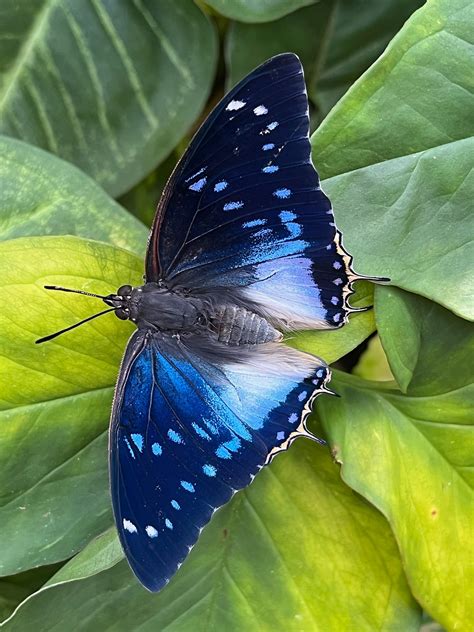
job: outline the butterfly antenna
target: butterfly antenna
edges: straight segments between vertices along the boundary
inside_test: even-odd
[[[79,326],[100,316],[110,312],[115,311],[116,308],[112,307],[112,308],[107,309],[86,318],[81,321],[66,328],[49,335],[36,340],[35,343],[38,344],[49,341],[64,333],[73,329]],[[63,289],[59,288],[53,287],[53,289]],[[74,291],[72,290],[65,290],[68,291]],[[85,293],[83,292],[77,292],[80,293]],[[96,296],[95,294],[91,296]]]
[[[46,285],[43,289],[58,291],[74,293],[81,294],[87,296],[103,299],[109,298],[110,296],[106,296],[88,292],[81,290],[66,288],[60,286],[50,285]]]

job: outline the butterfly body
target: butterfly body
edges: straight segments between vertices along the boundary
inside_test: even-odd
[[[108,299],[108,305],[121,305],[115,314],[121,319],[130,319],[141,330],[157,331],[178,336],[200,336],[196,339],[202,345],[209,344],[248,347],[258,344],[281,340],[282,335],[268,320],[251,309],[243,306],[239,300],[231,302],[229,293],[223,293],[227,300],[223,300],[220,291],[208,292],[200,296],[193,295],[185,290],[171,290],[162,283],[151,282],[139,287],[122,286],[114,296]]]
[[[130,319],[138,327],[128,343],[118,378],[111,417],[109,453],[112,502],[119,536],[130,566],[143,585],[154,592],[163,588],[179,567],[215,510],[252,481],[259,470],[299,437],[311,436],[305,424],[316,396],[327,391],[330,370],[322,359],[282,345],[282,332],[298,329],[328,329],[342,327],[354,310],[348,302],[356,276],[335,224],[330,201],[321,189],[318,175],[312,163],[307,96],[301,62],[290,53],[274,57],[250,73],[218,104],[196,134],[165,187],[150,234],[145,263],[145,284],[140,287],[122,286],[115,295],[101,297],[120,319]]]

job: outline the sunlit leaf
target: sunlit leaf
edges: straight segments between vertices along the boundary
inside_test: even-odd
[[[145,246],[148,232],[144,225],[129,214],[88,177],[72,166],[48,153],[19,141],[5,137],[0,137],[0,241],[24,236],[73,234],[108,242],[141,253]]]
[[[361,355],[358,362],[352,371],[353,374],[369,380],[382,381],[393,381],[394,377],[391,371],[380,340],[380,336],[376,335],[369,340],[366,350]]]
[[[124,283],[139,283],[142,272],[142,260],[129,253],[98,242],[87,241],[72,237],[45,237],[12,240],[0,244],[1,286],[9,298],[0,314],[2,356],[0,360],[0,462],[0,520],[3,536],[9,544],[0,555],[0,574],[6,575],[42,564],[48,564],[71,556],[112,522],[108,495],[106,430],[118,365],[132,326],[108,314],[44,345],[35,345],[35,339],[73,323],[105,307],[95,299],[76,295],[47,292],[42,285],[57,284],[108,294]]]
[[[465,364],[460,359],[456,374],[460,386],[432,396],[407,397],[392,388],[343,374],[337,375],[333,385],[342,398],[322,399],[318,409],[331,442],[333,453],[342,466],[342,474],[345,481],[384,513],[391,525],[398,543],[409,582],[414,595],[427,611],[450,630],[468,630],[474,626],[474,568],[466,561],[474,558],[472,531],[472,517],[474,510],[473,478],[474,428],[472,424],[473,387],[464,385]],[[446,373],[441,361],[440,374]]]

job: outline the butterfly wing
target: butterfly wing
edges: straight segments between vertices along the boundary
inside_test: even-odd
[[[273,58],[256,69],[235,87],[217,106],[197,133],[166,186],[151,233],[146,260],[146,277],[148,281],[164,280],[167,285],[198,289],[230,288],[250,303],[260,305],[264,314],[291,328],[321,328],[342,326],[350,310],[347,301],[354,275],[351,270],[351,259],[342,247],[340,234],[336,229],[330,202],[320,187],[318,175],[311,161],[309,134],[308,102],[301,62],[294,54],[283,54]]]
[[[185,342],[160,333],[137,331],[130,341],[122,367],[114,402],[110,435],[110,465],[113,506],[120,538],[129,563],[140,581],[153,592],[162,588],[179,567],[215,510],[227,502],[235,491],[248,485],[261,467],[299,435],[306,434],[304,420],[316,395],[323,390],[330,372],[320,360],[274,343],[267,344],[247,357],[240,355],[238,361],[211,362],[193,349],[192,340]]]

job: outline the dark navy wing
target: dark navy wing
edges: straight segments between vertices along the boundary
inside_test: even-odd
[[[234,88],[217,106],[197,133],[169,181],[160,202],[150,238],[146,263],[147,281],[165,280],[167,285],[202,289],[237,288],[249,302],[258,303],[266,315],[279,319],[284,326],[303,328],[337,327],[343,324],[349,310],[346,299],[351,290],[350,280],[355,278],[350,269],[351,260],[342,247],[329,200],[321,190],[318,175],[311,161],[308,103],[302,67],[298,58],[292,54],[283,54],[273,58],[256,69]]]
[[[131,339],[122,368],[113,408],[110,436],[110,465],[113,506],[120,538],[128,560],[135,574],[148,589],[156,591],[163,587],[181,564],[215,510],[227,502],[235,491],[248,485],[260,468],[297,436],[305,434],[304,419],[315,396],[322,391],[330,372],[320,360],[274,343],[263,345],[243,362],[215,365],[193,351],[190,344],[162,334],[138,331]]]

